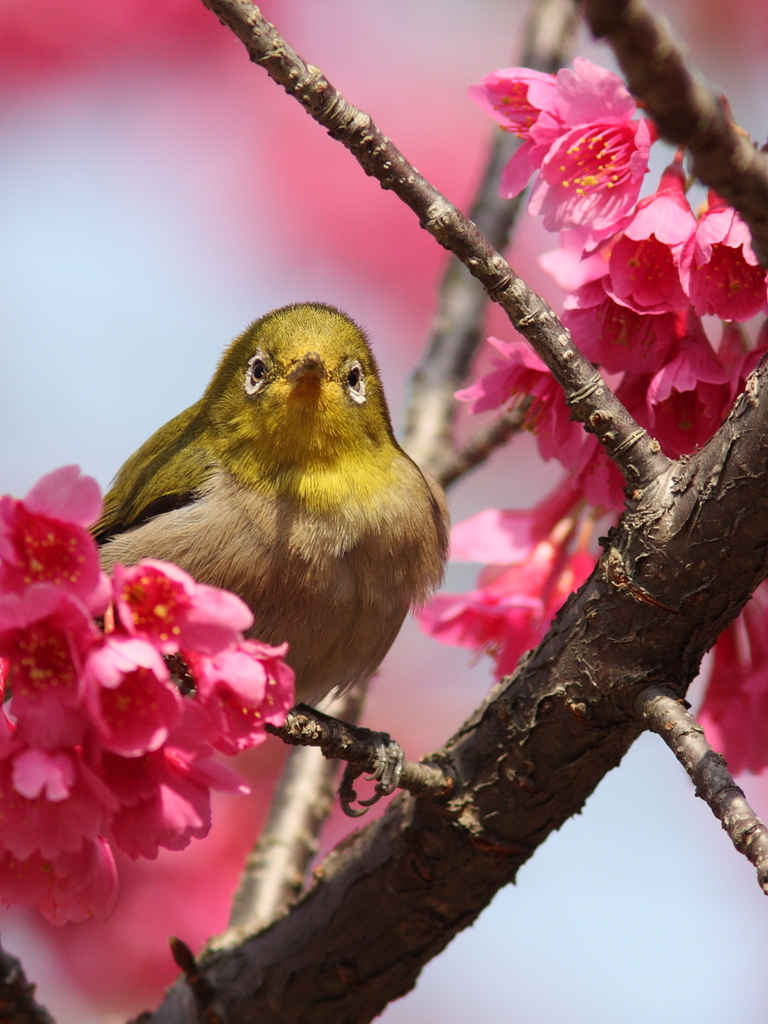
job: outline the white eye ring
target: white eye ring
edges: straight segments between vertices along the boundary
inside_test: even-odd
[[[346,376],[347,390],[349,395],[356,404],[363,404],[366,400],[366,382],[364,372],[362,366],[359,361],[355,361],[350,368]]]
[[[263,352],[257,351],[248,362],[245,377],[244,386],[246,394],[250,395],[254,395],[264,388],[267,382],[267,363]]]

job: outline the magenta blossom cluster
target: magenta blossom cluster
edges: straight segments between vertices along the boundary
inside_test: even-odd
[[[544,227],[560,233],[560,246],[540,260],[567,294],[562,319],[580,349],[597,366],[637,421],[657,438],[668,457],[677,458],[701,448],[718,428],[768,346],[768,330],[764,322],[751,346],[740,324],[768,310],[766,275],[751,247],[749,231],[736,212],[711,191],[704,207],[694,213],[688,201],[681,154],[677,154],[653,193],[638,199],[656,129],[637,114],[634,101],[618,77],[584,59],[552,76],[520,67],[498,71],[470,89],[471,96],[504,128],[523,140],[502,176],[502,195],[517,195],[535,174],[528,211],[544,215]],[[547,367],[523,340],[488,339],[497,353],[492,370],[457,395],[474,413],[525,404],[525,425],[534,433],[543,459],[556,458],[566,470],[564,480],[551,496],[531,511],[488,511],[454,527],[452,557],[485,563],[475,592],[437,596],[421,615],[422,626],[438,639],[491,653],[499,676],[511,670],[522,652],[538,643],[567,595],[585,579],[595,564],[594,525],[623,507],[623,481],[594,437],[572,420],[561,390]],[[768,628],[768,603],[761,591],[716,646],[711,679],[701,713],[734,768],[758,771],[768,764],[768,703],[768,647],[755,639]]]
[[[293,673],[283,660],[288,645],[274,648],[242,636],[254,623],[249,609],[234,594],[199,584],[174,565],[150,560],[129,568],[116,566],[111,581],[100,569],[97,547],[87,528],[99,518],[102,505],[98,484],[71,465],[43,477],[23,500],[0,497],[0,679],[5,697],[0,724],[0,901],[35,905],[56,924],[109,914],[117,894],[115,847],[133,857],[156,858],[159,846],[178,851],[210,831],[210,789],[247,793],[239,777],[213,759],[216,750],[231,754],[262,742],[266,723],[280,724],[293,701]]]

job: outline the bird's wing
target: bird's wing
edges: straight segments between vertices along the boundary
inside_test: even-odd
[[[158,515],[186,505],[195,500],[198,490],[211,468],[211,461],[200,439],[206,426],[199,403],[167,423],[146,441],[123,465],[106,496],[103,514],[91,531],[99,544]]]

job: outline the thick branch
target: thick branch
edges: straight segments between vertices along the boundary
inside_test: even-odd
[[[424,355],[413,377],[403,445],[414,460],[424,469],[437,476],[442,465],[453,456],[452,428],[456,415],[454,393],[466,379],[472,361],[482,339],[482,329],[488,296],[483,286],[457,258],[448,262],[439,290],[431,335]],[[555,72],[568,58],[578,26],[578,0],[534,0],[526,22],[524,43],[518,64],[545,72]],[[501,253],[506,249],[522,200],[522,194],[511,201],[500,197],[500,174],[521,142],[514,134],[496,129],[490,155],[469,215],[483,236]],[[455,462],[452,480],[484,460],[495,446],[507,439],[500,436],[493,446],[477,450],[477,457],[463,469]]]
[[[704,800],[721,823],[736,849],[746,857],[757,870],[758,881],[764,892],[768,895],[768,830],[748,803],[745,796],[728,771],[724,758],[712,749],[707,740],[702,727],[688,712],[681,701],[669,690],[663,687],[649,687],[637,696],[637,709],[649,728],[663,738],[688,773],[696,787],[696,794]]]
[[[492,299],[502,306],[517,330],[526,337],[561,385],[573,413],[598,438],[623,475],[631,491],[648,485],[671,465],[658,444],[641,428],[574,344],[566,329],[543,299],[529,289],[471,221],[426,181],[374,124],[370,117],[348,103],[315,66],[307,65],[249,0],[202,0],[239,37],[253,61],[264,67],[273,79],[302,104],[307,112],[353,153],[366,173],[376,177],[384,188],[390,189],[418,215],[421,225],[460,259],[481,282]]]
[[[665,139],[688,149],[693,158],[693,171],[700,180],[714,190],[739,212],[750,228],[755,252],[764,266],[768,266],[768,155],[757,150],[741,130],[733,124],[723,103],[697,72],[689,68],[665,22],[651,15],[641,0],[583,0],[585,13],[594,34],[606,38],[615,52],[633,94],[643,101]]]

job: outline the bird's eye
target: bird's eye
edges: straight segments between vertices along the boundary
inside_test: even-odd
[[[245,390],[248,395],[253,395],[260,391],[266,383],[267,373],[267,364],[263,353],[257,352],[250,358],[247,368],[245,378]]]
[[[347,375],[346,380],[349,396],[358,404],[365,403],[366,395],[365,378],[363,369],[360,363],[356,361],[352,365]]]

